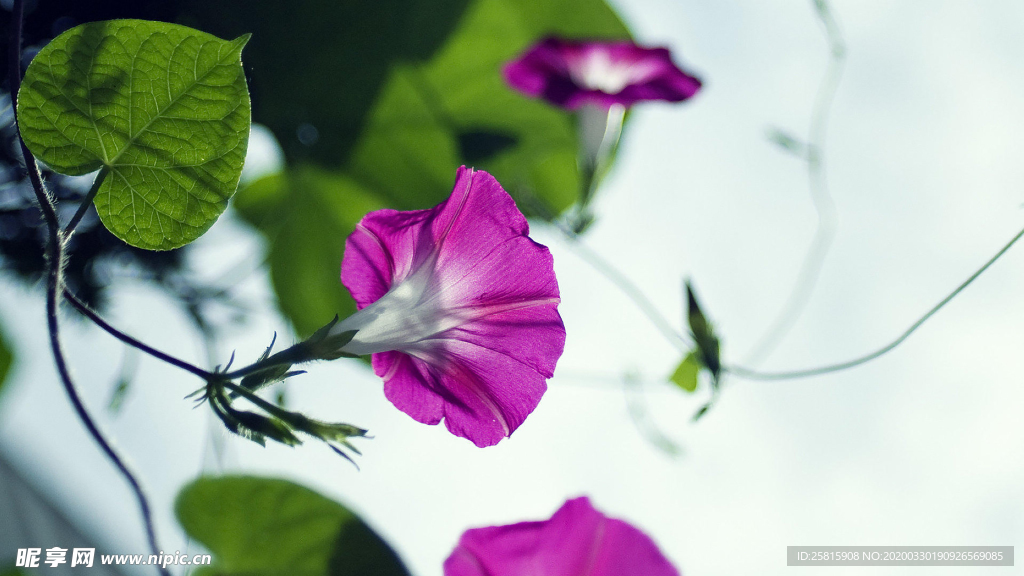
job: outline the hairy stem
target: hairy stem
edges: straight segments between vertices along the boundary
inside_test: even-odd
[[[64,229],[64,234],[68,239],[72,235],[75,229],[91,205],[99,189],[109,172],[108,167],[103,167],[97,174],[89,191],[80,204],[78,209]]]

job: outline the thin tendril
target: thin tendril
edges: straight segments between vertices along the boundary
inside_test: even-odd
[[[758,380],[780,380],[804,378],[845,370],[872,361],[894,349],[903,342],[929,319],[972,283],[1012,247],[1024,234],[1023,228],[1016,235],[982,266],[944,298],[929,310],[894,340],[882,347],[872,352],[845,362],[809,369],[780,372],[761,372],[742,366],[735,365],[722,367],[724,371],[743,378]]]
[[[812,201],[817,215],[817,227],[792,289],[783,306],[764,334],[753,347],[744,362],[750,365],[758,364],[767,358],[783,340],[803,313],[820,276],[822,268],[835,236],[837,215],[835,204],[828,189],[825,161],[826,138],[830,111],[840,82],[846,51],[842,36],[826,0],[814,0],[817,14],[824,27],[830,55],[828,67],[820,83],[812,114],[806,153],[808,183]]]

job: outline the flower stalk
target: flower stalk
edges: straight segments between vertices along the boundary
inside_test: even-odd
[[[613,104],[607,108],[590,104],[581,107],[577,115],[578,130],[580,146],[578,164],[580,175],[580,188],[576,204],[566,216],[567,227],[575,234],[582,234],[594,222],[594,216],[589,207],[599,184],[611,166],[611,161],[618,146],[625,118],[626,108],[620,104]]]

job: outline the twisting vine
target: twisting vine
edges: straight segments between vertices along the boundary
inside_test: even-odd
[[[152,510],[145,491],[135,474],[99,428],[81,399],[71,375],[62,347],[58,315],[63,287],[62,274],[65,261],[65,247],[84,211],[81,207],[66,229],[61,229],[54,201],[47,192],[34,157],[20,137],[20,130],[18,140],[30,182],[47,229],[46,257],[47,261],[46,280],[46,309],[48,336],[51,350],[57,370],[66,393],[79,419],[86,428],[92,438],[128,483],[136,498],[145,527],[146,535],[151,554],[156,555],[160,553],[154,526]],[[24,10],[24,0],[13,0],[9,52],[9,82],[12,106],[15,110],[21,81],[21,44]],[[169,576],[169,571],[162,567],[157,567],[161,573]],[[16,114],[14,120],[15,129],[19,130]],[[100,186],[98,181],[93,187],[94,192]]]

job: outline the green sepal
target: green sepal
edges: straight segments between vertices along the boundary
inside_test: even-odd
[[[340,350],[351,341],[356,334],[356,330],[347,331],[334,335],[329,334],[340,318],[335,315],[334,319],[324,326],[315,331],[312,336],[302,343],[306,350],[307,360],[332,360],[343,357],[350,358],[357,358],[358,356]]]
[[[269,385],[282,381],[288,377],[303,373],[305,371],[291,371],[292,364],[282,364],[268,367],[243,377],[241,381],[241,386],[249,390],[255,391],[263,388]]]

